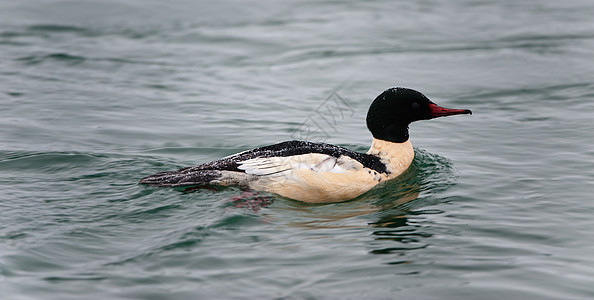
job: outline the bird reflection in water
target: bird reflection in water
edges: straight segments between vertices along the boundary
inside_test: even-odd
[[[400,183],[400,189],[405,191],[403,195],[395,201],[397,205],[382,211],[376,221],[369,223],[375,229],[372,233],[374,240],[374,249],[369,252],[373,254],[402,254],[408,251],[422,249],[428,246],[425,240],[433,235],[423,226],[422,215],[437,214],[444,212],[437,209],[423,209],[423,208],[445,202],[448,198],[440,197],[439,194],[456,183],[456,176],[449,160],[443,157],[419,150],[413,168]],[[407,261],[395,261],[388,264],[396,264],[407,263]],[[422,191],[422,196],[418,196]]]

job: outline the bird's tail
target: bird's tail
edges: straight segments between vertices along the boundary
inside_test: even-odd
[[[176,187],[196,185],[207,185],[212,184],[222,177],[221,171],[217,170],[192,170],[191,168],[187,168],[176,171],[162,172],[151,175],[141,179],[139,183],[153,186],[164,187]]]

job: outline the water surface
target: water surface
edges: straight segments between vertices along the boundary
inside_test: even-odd
[[[216,298],[285,299],[585,299],[594,297],[593,185],[594,75],[594,4],[590,1],[416,1],[297,1],[293,3],[224,1],[36,1],[0,3],[0,286],[5,299],[212,299]],[[138,179],[153,173],[197,164],[244,150],[300,137],[366,151],[371,139],[364,125],[366,110],[375,96],[392,85],[418,89],[443,107],[471,108],[475,114],[413,123],[410,130],[417,158],[405,175],[349,202],[314,206],[276,197],[262,205],[231,201],[243,191],[235,188],[187,193],[138,185]],[[332,125],[319,114],[327,101],[343,101],[349,108],[331,115]],[[302,131],[313,124],[325,124],[323,133]]]

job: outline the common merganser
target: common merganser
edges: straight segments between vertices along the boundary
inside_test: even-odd
[[[410,88],[388,88],[371,103],[366,119],[367,127],[374,137],[368,153],[359,153],[346,148],[324,143],[318,143],[303,141],[289,141],[245,151],[214,161],[174,171],[162,172],[143,178],[139,183],[162,187],[185,187],[219,185],[223,186],[236,185],[259,191],[271,192],[285,197],[309,203],[329,203],[350,200],[366,192],[381,182],[395,178],[408,169],[414,159],[414,152],[409,137],[408,127],[411,122],[459,114],[473,114],[469,109],[449,109],[438,106],[421,93]]]

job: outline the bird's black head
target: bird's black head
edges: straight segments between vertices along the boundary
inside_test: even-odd
[[[368,129],[370,130],[374,138],[399,143],[404,142],[409,139],[408,130],[408,125],[412,122],[419,120],[426,120],[438,117],[460,114],[471,114],[471,110],[461,109],[449,109],[438,106],[421,93],[412,89],[402,88],[391,88],[385,91],[374,100],[369,109],[366,120]]]

